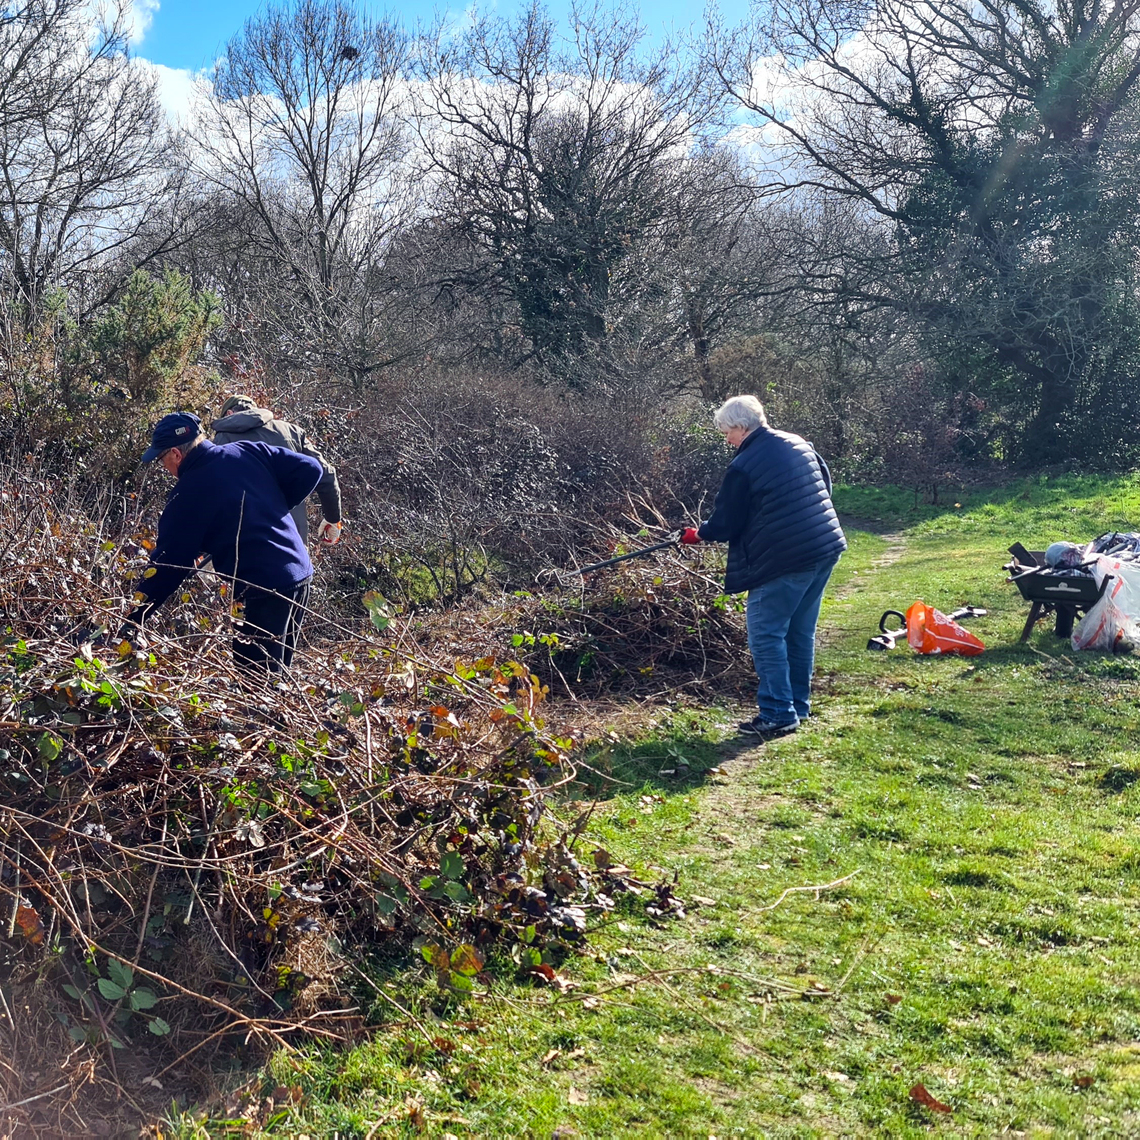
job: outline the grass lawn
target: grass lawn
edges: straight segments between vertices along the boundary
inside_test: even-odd
[[[495,982],[463,1004],[439,994],[426,965],[372,963],[371,973],[418,1024],[381,1001],[372,1012],[390,1023],[350,1053],[274,1057],[258,1095],[279,1085],[299,1090],[300,1103],[262,1116],[264,1133],[281,1135],[776,1136],[835,1134],[1140,1135],[1140,707],[1140,658],[1076,654],[1043,621],[1027,647],[1016,643],[1028,609],[999,568],[1015,538],[1030,546],[1140,525],[1140,480],[1035,480],[908,514],[909,497],[853,490],[836,495],[841,508],[894,534],[856,531],[824,604],[816,715],[796,736],[744,748],[731,735],[740,710],[663,706],[646,712],[636,734],[598,743],[586,758],[597,772],[562,805],[568,821],[598,798],[577,852],[585,860],[599,846],[646,883],[675,876],[685,918],[650,918],[643,899],[621,894],[580,955],[561,964],[567,992],[518,980],[509,962],[490,963]],[[973,660],[868,653],[864,647],[884,608],[903,609],[918,596],[946,610],[969,601],[990,611],[970,625],[989,648]],[[225,1134],[228,1126],[183,1117],[177,1135]],[[922,1106],[910,1092],[919,1083],[950,1112]],[[684,758],[688,775],[662,775]],[[781,892],[841,881],[829,890]]]

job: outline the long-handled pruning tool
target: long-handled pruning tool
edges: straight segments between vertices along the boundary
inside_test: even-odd
[[[573,572],[580,575],[620,563],[626,560],[644,556],[657,551],[677,545],[682,531],[677,530],[671,533],[664,541],[599,562],[582,567]]]

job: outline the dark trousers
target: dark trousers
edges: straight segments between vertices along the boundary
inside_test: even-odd
[[[233,652],[235,664],[245,671],[259,673],[277,673],[291,665],[301,624],[308,604],[311,582],[309,577],[290,590],[272,591],[249,585],[244,594],[244,619],[239,631],[234,635]]]

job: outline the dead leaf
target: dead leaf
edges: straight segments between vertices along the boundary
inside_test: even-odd
[[[586,997],[582,1002],[582,1007],[587,1010],[593,1010],[598,1008],[601,1004],[601,1000],[596,997]]]
[[[923,1084],[919,1081],[909,1091],[909,1095],[912,1100],[934,1112],[949,1113],[953,1111],[951,1107],[939,1101],[930,1094]]]
[[[545,1067],[561,1055],[562,1051],[560,1048],[551,1048],[541,1059],[540,1064]]]
[[[543,963],[531,967],[531,971],[532,975],[543,980],[549,984],[554,984],[555,972],[551,966]]]
[[[425,1122],[423,1110],[424,1106],[424,1102],[421,1098],[414,1096],[408,1096],[405,1101],[405,1106],[410,1121],[417,1130],[422,1130],[425,1126]]]
[[[45,932],[42,920],[34,908],[22,905],[17,908],[16,921],[25,938],[34,945],[41,945],[45,938]]]
[[[699,906],[712,907],[717,906],[717,901],[711,898],[705,896],[693,895],[690,898],[691,902]]]
[[[575,1086],[571,1085],[568,1091],[568,1101],[571,1105],[582,1106],[587,1105],[589,1101],[588,1095],[583,1091],[576,1088]]]
[[[985,947],[990,947],[994,945],[993,940],[983,935],[979,935],[976,939],[978,945]]]
[[[1091,1075],[1084,1075],[1074,1078],[1074,1087],[1083,1089],[1091,1087],[1095,1082],[1095,1078]]]
[[[887,1002],[892,1005],[900,1003],[902,1000],[902,996],[895,994],[887,994],[886,997]]]

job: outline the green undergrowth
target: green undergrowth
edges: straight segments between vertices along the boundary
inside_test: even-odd
[[[555,985],[519,978],[513,963],[491,959],[475,998],[458,1002],[437,990],[428,967],[405,961],[363,964],[385,997],[361,990],[369,1017],[384,1024],[368,1041],[346,1052],[281,1053],[252,1087],[258,1097],[291,1091],[260,1124],[262,1133],[288,1135],[617,1136],[1000,1135],[1124,1135],[1140,1133],[1140,857],[1136,842],[1140,797],[1140,662],[1072,652],[1043,622],[1025,647],[1017,642],[1027,608],[1000,571],[1008,543],[1085,537],[1140,522],[1140,484],[1070,479],[1028,482],[913,521],[868,509],[868,495],[837,493],[842,510],[905,532],[901,541],[857,530],[823,607],[816,714],[798,734],[763,746],[742,745],[732,733],[741,709],[660,705],[643,711],[637,733],[599,733],[552,826],[580,825],[579,858],[599,850],[628,868],[634,886],[667,880],[686,905],[684,918],[650,914],[653,891],[615,893],[612,912],[593,915],[587,952],[555,963]],[[945,610],[969,601],[990,611],[971,625],[988,649],[974,660],[866,652],[866,641],[886,608],[904,609],[919,596]],[[225,1130],[182,1115],[175,1132],[185,1136]],[[912,1090],[921,1084],[948,1113],[920,1104]]]

